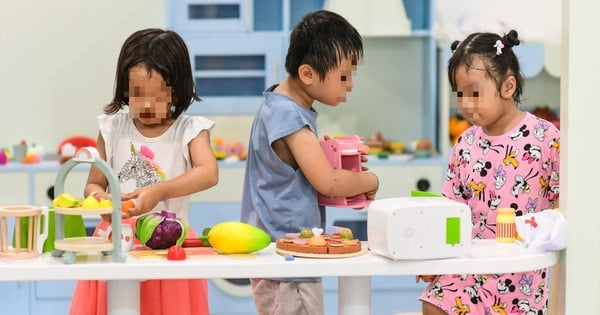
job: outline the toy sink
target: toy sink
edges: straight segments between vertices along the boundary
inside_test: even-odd
[[[396,260],[415,260],[448,258],[466,256],[471,246],[471,211],[467,205],[441,197],[403,197],[374,200],[368,207],[367,229],[368,243],[371,252]]]

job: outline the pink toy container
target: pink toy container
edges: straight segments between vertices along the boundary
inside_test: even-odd
[[[362,172],[361,154],[368,153],[368,148],[360,137],[353,135],[349,135],[333,139],[320,141],[321,146],[332,166],[336,169],[343,169],[358,172]],[[367,199],[365,194],[361,194],[353,197],[335,197],[319,194],[318,199],[319,205],[324,206],[347,208],[363,208],[370,204],[371,200]]]

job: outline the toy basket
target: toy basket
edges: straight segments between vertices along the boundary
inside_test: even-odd
[[[43,241],[47,232],[47,220],[44,228],[41,227],[41,217],[44,212],[42,207],[24,205],[0,206],[0,257],[15,259],[33,259],[40,255],[40,245]],[[9,218],[14,218],[14,238],[12,244],[10,244],[9,231]],[[44,234],[41,234],[42,230]]]

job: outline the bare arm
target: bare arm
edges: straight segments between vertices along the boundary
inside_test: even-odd
[[[367,193],[370,198],[373,198],[378,188],[378,180],[376,174],[369,172],[358,172],[333,168],[325,155],[315,134],[306,127],[282,139],[287,145],[297,164],[313,187],[320,193],[327,196],[348,197],[357,195],[363,193]]]
[[[169,180],[145,187],[123,195],[123,199],[137,199],[136,206],[128,212],[128,216],[137,216],[151,211],[160,201],[188,195],[211,188],[218,183],[218,166],[210,145],[209,135],[208,131],[203,130],[188,144],[192,163],[192,168],[179,176]]]

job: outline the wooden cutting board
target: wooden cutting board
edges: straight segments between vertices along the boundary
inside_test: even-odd
[[[135,249],[135,248],[129,252],[129,255],[139,259],[166,259],[167,249],[159,250],[154,250],[142,248],[140,249]],[[217,254],[215,249],[211,247],[184,247],[184,251],[185,251],[188,259],[195,259],[208,258],[212,256]]]

